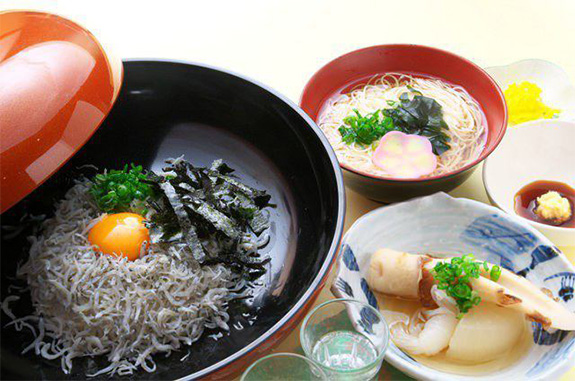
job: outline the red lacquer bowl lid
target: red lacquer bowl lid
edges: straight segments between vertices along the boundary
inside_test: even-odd
[[[53,174],[83,146],[110,112],[120,90],[123,73],[121,61],[110,57],[91,33],[75,23],[56,15],[28,11],[0,12],[0,213],[4,212],[25,197]]]

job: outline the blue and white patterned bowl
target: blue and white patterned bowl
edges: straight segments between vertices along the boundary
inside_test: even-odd
[[[540,233],[517,217],[509,215],[496,208],[469,199],[455,199],[443,193],[433,195],[377,209],[359,218],[349,230],[343,240],[339,268],[332,290],[336,296],[364,301],[377,308],[377,301],[366,281],[370,257],[377,249],[385,247],[412,253],[451,254],[473,253],[477,258],[497,264],[525,277],[537,286],[547,288],[566,305],[569,310],[575,311],[574,289],[575,285],[575,269],[552,243]],[[535,344],[523,358],[508,368],[478,377],[461,376],[438,371],[420,364],[390,342],[386,360],[402,371],[418,379],[433,380],[488,380],[513,379],[546,380],[555,379],[575,365],[575,332],[558,331],[546,332],[537,324],[533,324],[533,340]]]

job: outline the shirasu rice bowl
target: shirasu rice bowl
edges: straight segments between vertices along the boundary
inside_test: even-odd
[[[88,191],[90,186],[89,179],[76,184],[58,204],[54,216],[43,222],[40,234],[29,238],[31,246],[28,260],[18,269],[17,276],[27,282],[29,291],[34,309],[33,315],[16,318],[9,305],[20,298],[13,294],[5,299],[2,306],[5,313],[13,319],[9,324],[20,330],[27,328],[33,332],[35,339],[23,352],[33,351],[38,355],[50,360],[60,359],[62,371],[71,373],[73,360],[78,357],[104,355],[109,365],[88,376],[103,374],[128,375],[141,368],[149,372],[155,371],[154,353],[168,354],[199,339],[205,329],[216,328],[228,330],[227,302],[241,295],[242,281],[238,275],[222,264],[200,266],[187,251],[186,247],[166,244],[152,244],[149,252],[134,261],[108,255],[96,255],[87,238],[87,233],[98,220],[99,212]],[[242,244],[257,247],[257,242],[245,242]]]

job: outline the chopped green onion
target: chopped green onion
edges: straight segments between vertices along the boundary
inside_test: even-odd
[[[493,281],[497,282],[499,279],[501,275],[501,268],[498,266],[494,265],[491,269],[490,273],[490,277]]]
[[[355,115],[344,118],[344,125],[340,126],[338,130],[342,137],[342,141],[348,145],[354,143],[367,146],[384,136],[388,132],[394,130],[392,119],[389,117],[385,116],[381,110],[363,116],[356,110],[354,110]]]
[[[126,166],[121,170],[111,170],[106,173],[96,175],[93,179],[93,184],[90,189],[90,193],[93,197],[98,207],[102,212],[111,213],[130,211],[134,208],[134,201],[144,201],[153,194],[151,186],[145,182],[148,179],[141,166],[136,166],[132,164],[130,169]]]
[[[501,273],[501,269],[498,265],[493,265],[490,270],[487,262],[483,262],[475,261],[475,257],[471,254],[467,254],[460,257],[454,257],[448,262],[440,262],[436,264],[432,271],[432,275],[438,283],[438,289],[446,291],[447,295],[451,297],[455,300],[460,312],[457,317],[459,319],[473,307],[478,305],[481,300],[476,291],[472,290],[471,281],[480,277],[482,267],[485,272],[489,272],[491,280],[496,282],[500,277]]]

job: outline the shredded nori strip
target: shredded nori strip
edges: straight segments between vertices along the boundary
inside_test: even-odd
[[[214,161],[210,167],[211,171],[216,171],[223,175],[229,174],[235,171],[234,170],[226,164],[224,163],[222,159],[219,159]]]
[[[257,234],[261,234],[264,230],[268,228],[268,220],[267,216],[264,215],[261,210],[256,210],[254,213],[253,217],[250,221],[250,226],[253,231]]]
[[[268,205],[270,200],[271,196],[264,191],[261,191],[250,187],[227,175],[222,175],[218,173],[212,172],[211,174],[216,176],[218,179],[222,180],[230,185],[238,192],[242,193],[253,200],[258,207],[262,208]]]
[[[176,192],[170,182],[164,182],[159,184],[160,188],[163,190],[166,197],[170,204],[179,224],[183,237],[188,245],[194,257],[198,262],[202,263],[205,259],[206,254],[200,241],[197,234],[196,228],[189,217],[188,213],[186,212],[185,207],[178,197]]]
[[[236,222],[215,208],[209,205],[207,201],[201,200],[192,196],[189,196],[182,199],[191,201],[186,206],[199,216],[200,216],[207,222],[213,225],[215,229],[221,232],[231,239],[237,240],[240,236],[240,232],[236,227]]]
[[[152,227],[161,230],[161,241],[182,239],[190,249],[194,258],[202,265],[223,263],[253,279],[265,272],[265,265],[270,258],[261,259],[255,252],[243,248],[242,243],[250,240],[250,234],[259,235],[269,227],[268,217],[262,210],[270,205],[270,196],[265,191],[256,189],[241,182],[233,174],[234,170],[228,166],[221,160],[215,160],[209,168],[197,167],[182,159],[165,161],[168,165],[164,168],[165,175],[161,176],[152,174],[147,176],[157,195],[150,203],[153,213],[151,221]],[[203,242],[216,242],[217,246],[207,244]]]

